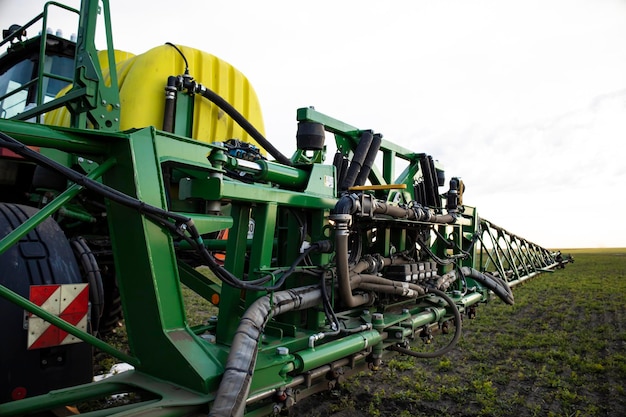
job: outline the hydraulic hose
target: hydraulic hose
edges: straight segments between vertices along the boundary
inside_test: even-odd
[[[433,207],[437,207],[438,205],[437,188],[438,186],[435,169],[433,160],[431,156],[427,156],[420,159],[420,166],[422,170],[425,188],[426,196],[426,205]]]
[[[336,152],[333,161],[333,165],[335,166],[336,172],[337,184],[343,183],[345,176],[347,172],[348,164],[348,159],[344,158],[342,152]]]
[[[434,352],[417,352],[410,350],[410,349],[395,345],[390,346],[389,349],[418,358],[433,358],[441,356],[447,353],[454,348],[454,347],[458,342],[461,336],[462,330],[461,326],[462,324],[460,313],[453,300],[442,291],[431,288],[427,288],[427,292],[433,293],[445,300],[453,311],[455,326],[455,332],[451,341],[443,348]]]
[[[260,337],[269,319],[286,312],[314,307],[322,302],[322,290],[317,286],[310,286],[278,292],[257,299],[245,312],[235,333],[223,376],[210,411],[209,417],[236,417],[243,416],[247,397],[250,389],[250,385],[256,362]]]
[[[176,102],[176,98],[177,88],[176,90],[177,77],[171,76],[168,79],[167,84],[165,90],[165,102],[163,122],[163,130],[167,132],[174,133],[174,125]]]
[[[278,280],[274,285],[267,287],[263,285],[274,278],[271,274],[253,281],[245,281],[240,279],[221,266],[202,244],[202,239],[192,219],[186,216],[157,207],[153,206],[96,181],[33,150],[10,136],[0,132],[0,146],[5,147],[22,156],[56,172],[66,177],[70,181],[94,192],[101,196],[119,204],[137,211],[150,220],[167,230],[173,235],[186,240],[199,254],[220,280],[236,288],[258,291],[273,291],[278,289],[289,275],[295,271],[295,267],[307,256],[311,250],[329,250],[330,243],[323,241],[312,244]]]
[[[102,278],[99,266],[93,253],[88,246],[83,236],[69,240],[75,253],[78,258],[89,285],[90,300],[92,305],[91,310],[92,335],[97,335],[100,324],[100,320],[104,310],[104,292]]]
[[[373,300],[369,293],[355,294],[352,293],[352,286],[350,281],[349,258],[348,248],[349,232],[347,229],[347,220],[344,216],[345,223],[335,216],[337,220],[335,233],[336,237],[335,251],[336,253],[336,264],[339,288],[339,293],[343,302],[351,308],[370,303]]]
[[[368,178],[372,167],[374,163],[382,142],[382,134],[374,134],[374,135],[369,148],[365,159],[362,167],[355,181],[355,185],[364,185]]]
[[[0,132],[0,145],[7,148],[18,154],[43,166],[59,173],[74,183],[85,188],[95,192],[100,195],[124,206],[132,208],[146,215],[149,214],[161,219],[170,219],[176,221],[179,227],[195,229],[192,220],[186,216],[175,213],[150,205],[110,187],[93,180],[88,177],[49,158],[36,151],[32,150],[25,145],[10,136]]]
[[[356,148],[346,175],[340,186],[340,190],[344,191],[355,185],[357,177],[360,172],[373,141],[374,136],[372,130],[364,130],[361,135],[360,140]]]
[[[190,77],[179,77],[179,83],[182,82],[182,87],[199,94],[213,103],[223,110],[227,114],[240,126],[262,147],[280,163],[289,166],[293,165],[290,159],[288,158],[279,151],[235,108],[223,98],[216,93],[201,84],[190,79]]]
[[[510,305],[514,305],[514,297],[511,289],[508,284],[504,280],[487,273],[482,273],[470,267],[462,267],[461,272],[465,277],[469,277],[477,281],[495,293],[501,300]]]

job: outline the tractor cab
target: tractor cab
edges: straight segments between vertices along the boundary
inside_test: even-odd
[[[24,26],[14,25],[7,29],[3,29],[0,47],[7,50],[0,56],[0,118],[25,120],[20,115],[33,108],[52,101],[63,88],[72,83],[74,72],[74,60],[76,48],[76,42],[72,39],[66,39],[59,30],[54,34],[49,30],[40,30],[36,36],[27,39],[27,31],[38,31],[36,23],[40,21],[47,22],[49,4],[45,11]],[[33,118],[28,118],[29,121],[41,122],[42,115],[38,115]]]

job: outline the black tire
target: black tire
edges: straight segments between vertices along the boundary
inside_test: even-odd
[[[85,343],[80,343],[27,350],[27,330],[24,325],[25,320],[23,309],[0,296],[0,332],[2,339],[0,346],[0,403],[17,399],[22,396],[31,396],[45,393],[51,390],[92,381],[92,347]],[[75,257],[64,233],[52,218],[48,218],[0,256],[0,284],[25,298],[29,298],[30,285],[70,284],[83,282]],[[4,237],[37,212],[35,208],[14,204],[0,203],[0,238]]]

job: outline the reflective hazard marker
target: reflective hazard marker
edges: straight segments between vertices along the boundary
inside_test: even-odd
[[[36,285],[30,287],[30,301],[39,306],[48,312],[57,316],[80,329],[86,332],[88,319],[89,303],[89,295],[88,284],[57,284],[55,285]],[[34,349],[80,342],[78,338],[30,313],[28,313],[28,334],[27,349]]]

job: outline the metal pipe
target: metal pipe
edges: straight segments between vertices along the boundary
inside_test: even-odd
[[[456,213],[440,214],[436,214],[432,213],[427,209],[420,206],[415,206],[411,208],[404,208],[386,203],[381,201],[375,201],[374,212],[376,214],[385,214],[397,218],[407,218],[405,219],[436,223],[449,224],[455,223],[457,218]]]
[[[326,364],[315,369],[308,371],[306,375],[298,375],[292,378],[285,386],[285,388],[293,388],[306,383],[307,380],[315,380],[326,376],[330,371],[344,366],[348,366],[352,363],[361,361],[368,355],[364,353],[358,353],[348,358],[345,357],[330,364]],[[257,393],[251,396],[246,400],[246,404],[251,404],[273,396],[277,393],[278,389],[270,389],[265,391]]]
[[[434,352],[416,352],[404,347],[396,345],[389,346],[389,349],[405,354],[419,358],[432,358],[442,356],[451,350],[457,343],[460,338],[462,330],[462,321],[459,310],[453,300],[442,291],[430,288],[429,291],[442,298],[443,298],[451,309],[454,317],[455,327],[455,332],[451,341],[443,348]]]
[[[406,297],[417,297],[425,294],[426,292],[422,287],[416,284],[407,282],[388,279],[374,275],[362,274],[352,274],[350,277],[350,282],[353,289],[361,288],[398,295]]]
[[[115,134],[99,132],[97,140],[94,136],[83,133],[79,135],[70,131],[39,124],[18,122],[10,120],[0,119],[0,132],[10,136],[29,146],[37,146],[49,148],[53,148],[70,153],[77,153],[84,156],[91,155],[106,155],[111,153],[108,151],[109,145],[105,139],[111,138],[120,139],[126,136],[119,134]],[[10,149],[10,143],[5,142],[1,142],[0,146],[4,146]]]
[[[313,348],[294,353],[295,359],[295,367],[294,372],[300,373],[305,372],[341,358],[346,357],[364,350],[379,343],[383,340],[382,336],[376,329],[351,335]]]
[[[307,171],[269,161],[259,160],[258,163],[261,167],[262,171],[258,178],[263,180],[290,188],[304,188],[309,180],[309,174]]]

